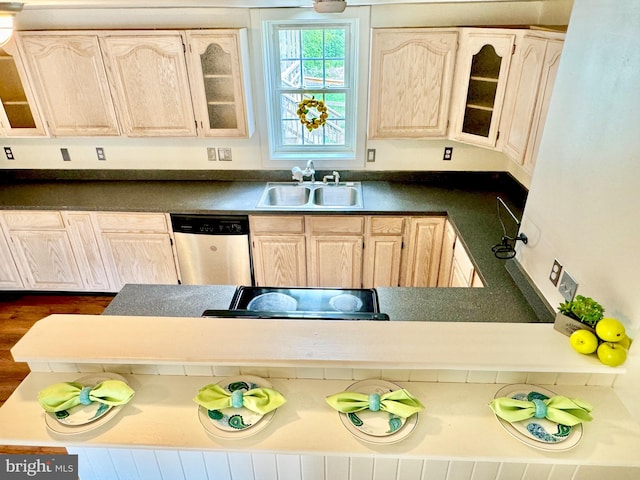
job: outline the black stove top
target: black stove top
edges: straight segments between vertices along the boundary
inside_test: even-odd
[[[202,316],[216,317],[267,318],[290,319],[329,319],[352,320],[389,320],[388,314],[380,313],[376,289],[356,289],[300,287],[283,288],[279,287],[255,287],[241,286],[236,289],[228,310],[206,310]]]

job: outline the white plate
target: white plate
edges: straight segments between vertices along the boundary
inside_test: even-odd
[[[78,405],[62,412],[45,412],[45,424],[53,432],[64,435],[71,435],[83,433],[90,431],[99,427],[110,421],[123,406],[107,406],[98,402],[93,402],[89,405]],[[86,386],[94,386],[103,381],[109,379],[120,380],[127,383],[126,379],[120,375],[114,373],[102,372],[103,373],[90,374],[73,380]]]
[[[511,423],[495,415],[497,419],[507,432],[522,442],[532,447],[548,451],[566,451],[576,446],[582,438],[583,428],[581,423],[571,427],[559,424],[546,419],[539,419],[533,418]],[[522,400],[527,400],[528,395],[535,393],[542,394],[541,399],[553,397],[556,393],[537,385],[514,384],[503,387],[496,393],[495,398],[506,397]]]
[[[418,420],[418,413],[412,415],[406,419],[381,410],[375,413],[369,410],[363,410],[358,412],[347,414],[339,412],[339,417],[346,429],[356,437],[366,442],[378,444],[389,444],[399,442],[408,436],[414,429]],[[357,382],[349,386],[346,390],[366,394],[375,393],[382,394],[401,389],[399,385],[381,379],[369,379]]]
[[[266,311],[275,311],[280,312],[297,310],[297,300],[294,298],[288,295],[276,292],[269,292],[257,296],[250,301],[247,306],[247,310]]]
[[[239,408],[231,407],[219,410],[210,411],[199,405],[198,410],[199,420],[207,432],[219,438],[228,439],[239,439],[254,435],[264,429],[272,419],[276,410],[271,411],[264,415],[256,413],[243,407]],[[272,384],[263,378],[247,375],[229,377],[217,383],[230,393],[239,387],[245,391],[259,387],[265,387],[272,388]]]

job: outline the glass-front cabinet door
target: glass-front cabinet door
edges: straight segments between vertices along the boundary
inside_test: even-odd
[[[0,48],[0,101],[2,106],[0,110],[0,132],[6,137],[33,136],[45,136],[46,132],[33,96],[26,79],[26,75],[14,41],[10,41],[9,43]]]
[[[254,126],[251,110],[250,84],[248,80],[248,69],[246,63],[248,59],[248,49],[246,29],[236,30],[209,30],[187,31],[187,38],[189,49],[189,66],[191,70],[192,92],[197,121],[201,136],[238,137],[248,137],[252,135]]]
[[[479,29],[464,31],[461,37],[461,46],[458,66],[460,74],[457,80],[458,97],[453,138],[468,143],[490,147],[495,147],[498,136],[498,128],[515,38],[515,34],[493,32]]]

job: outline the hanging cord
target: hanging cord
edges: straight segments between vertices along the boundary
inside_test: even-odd
[[[520,222],[517,218],[500,197],[497,197],[497,208],[498,218],[503,230],[503,235],[500,243],[493,246],[492,251],[495,257],[499,259],[505,260],[513,258],[516,254],[515,247],[516,242],[519,240],[526,244],[529,242],[524,232],[515,237],[511,237],[507,235],[507,231],[504,223],[502,219],[500,206],[502,205],[510,215],[518,227],[520,226]]]

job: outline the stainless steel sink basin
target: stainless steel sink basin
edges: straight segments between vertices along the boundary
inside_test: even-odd
[[[302,210],[345,209],[355,209],[363,207],[362,192],[362,186],[360,182],[341,182],[337,184],[332,183],[310,182],[299,183],[287,182],[268,182],[258,203],[256,208]]]
[[[313,203],[319,206],[336,207],[352,207],[358,204],[360,196],[358,189],[352,186],[328,185],[314,190]]]
[[[306,205],[309,201],[311,190],[301,185],[293,184],[288,184],[284,185],[276,185],[270,186],[268,185],[263,195],[262,200],[266,206],[271,206],[294,207]]]

